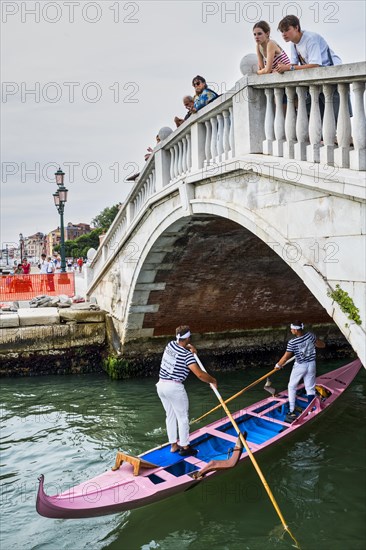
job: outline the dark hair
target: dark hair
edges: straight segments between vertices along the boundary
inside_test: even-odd
[[[186,333],[190,331],[190,327],[187,325],[181,325],[176,328],[176,336],[180,335],[184,335]]]
[[[304,326],[303,322],[297,319],[297,320],[292,321],[292,323],[291,324],[295,326],[303,327]],[[301,330],[303,330],[302,328]]]
[[[297,27],[299,31],[301,31],[301,27],[299,18],[297,16],[293,15],[287,15],[280,21],[278,25],[278,29],[280,32],[287,31],[290,26]]]
[[[202,76],[199,75],[195,76],[192,80],[192,86],[195,80],[196,81],[198,80],[203,83],[206,84],[206,80]]]
[[[255,28],[259,28],[261,29],[266,33],[270,33],[271,30],[269,24],[265,21],[258,21],[253,27],[253,31]]]
[[[46,257],[46,254],[44,253],[40,255],[42,256],[40,257]]]

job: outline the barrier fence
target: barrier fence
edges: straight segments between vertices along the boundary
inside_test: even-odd
[[[30,300],[39,295],[45,294],[50,296],[65,295],[71,297],[75,295],[75,282],[74,273],[69,273],[42,274],[22,275],[0,275],[0,301],[7,302],[17,300]]]

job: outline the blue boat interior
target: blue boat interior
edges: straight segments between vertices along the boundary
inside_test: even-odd
[[[276,421],[284,422],[288,409],[288,403],[274,399],[253,410],[257,414],[261,414],[260,417],[247,413],[235,418],[240,430],[247,433],[247,441],[260,445],[288,428]],[[191,440],[191,445],[198,450],[197,458],[205,462],[212,460],[224,460],[229,459],[235,444],[228,440],[212,434],[205,433]],[[200,468],[187,461],[177,453],[170,453],[170,444],[161,448],[150,451],[143,455],[144,459],[160,467],[164,467],[166,471],[177,477],[191,473]],[[237,437],[237,433],[229,420],[215,430]],[[306,393],[302,390],[297,393],[296,406],[298,412],[305,409],[308,404],[307,400],[301,399]],[[151,474],[147,476],[155,485],[165,481],[156,474]],[[243,453],[247,452],[243,448]]]
[[[231,456],[235,443],[219,437],[209,434],[204,434],[191,440],[191,445],[198,450],[197,458],[203,461],[208,462],[213,459],[218,460],[225,460]],[[180,465],[184,463],[192,467],[191,463],[185,463],[185,457],[180,456],[179,453],[170,453],[170,445],[168,445],[144,454],[142,458],[165,469],[174,475],[181,475],[194,471]],[[182,470],[186,468],[186,472]]]

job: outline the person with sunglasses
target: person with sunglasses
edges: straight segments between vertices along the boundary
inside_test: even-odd
[[[191,112],[197,112],[220,96],[217,93],[207,87],[206,80],[201,76],[198,75],[193,78],[192,83],[195,89],[195,95],[193,99],[194,101],[194,106]]]

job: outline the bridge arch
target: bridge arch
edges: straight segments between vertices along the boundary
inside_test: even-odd
[[[192,200],[189,210],[176,209],[158,223],[141,250],[126,303],[124,342],[143,336],[148,337],[170,334],[176,323],[195,321],[194,330],[202,333],[284,326],[292,317],[301,317],[307,322],[330,322],[326,309],[329,304],[322,302],[315,294],[323,281],[317,272],[311,280],[301,248],[296,242],[285,241],[276,229],[257,214],[243,207],[231,207],[216,200]]]

